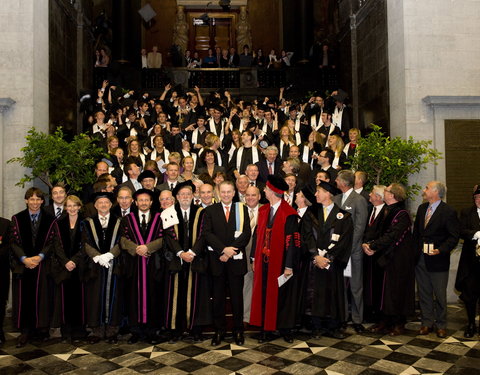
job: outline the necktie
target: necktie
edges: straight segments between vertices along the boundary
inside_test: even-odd
[[[289,193],[285,193],[284,195],[285,199],[285,200],[289,205],[291,202],[291,201]]]
[[[250,186],[254,186],[254,182],[252,180],[250,183]]]
[[[122,216],[126,216],[127,214],[127,210],[122,210]]]
[[[187,211],[184,211],[183,222],[184,220],[184,250],[187,250],[189,247],[189,222],[187,214]]]
[[[249,209],[250,225],[251,229],[253,229],[256,224],[255,221],[254,209]]]
[[[103,216],[100,216],[100,219],[102,228],[107,228],[108,224],[107,223],[107,218]]]
[[[172,192],[174,188],[174,184],[172,182],[170,185],[170,189]]]
[[[272,163],[269,162],[268,165],[268,171],[270,175],[273,174],[273,170]]]
[[[225,214],[226,220],[228,223],[229,219],[230,212],[230,208],[229,206],[225,206]]]
[[[271,227],[273,225],[274,213],[274,208],[273,205],[270,209],[269,218],[269,222],[268,226]]]
[[[328,207],[323,207],[323,211],[324,221],[325,222],[327,221],[328,215],[329,214],[327,208]]]
[[[37,220],[38,214],[31,214],[31,219],[32,225],[34,225],[35,226],[37,222]]]
[[[373,223],[375,219],[376,212],[376,208],[374,205],[371,217],[369,222],[369,226],[371,226]]]
[[[146,215],[147,214],[142,214],[142,218],[141,225],[142,231],[145,232],[147,228]]]
[[[200,199],[195,199],[195,205],[200,205],[200,201],[201,203]]]
[[[55,217],[56,215],[56,218],[60,217],[60,216],[62,213],[62,211],[60,207],[57,207],[57,211]]]
[[[429,206],[426,213],[425,219],[425,223],[424,227],[426,227],[428,224],[431,218],[433,211],[431,206]]]

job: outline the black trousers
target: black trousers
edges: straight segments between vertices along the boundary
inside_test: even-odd
[[[227,286],[230,291],[231,304],[233,317],[234,331],[243,331],[243,311],[244,307],[243,302],[243,293],[244,275],[235,275],[228,271],[228,267],[225,267],[224,273],[221,276],[212,276],[213,286],[213,316],[214,326],[217,331],[226,331],[226,317],[225,313],[226,297]]]

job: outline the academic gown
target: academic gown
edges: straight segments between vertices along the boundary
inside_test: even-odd
[[[472,206],[461,211],[460,218],[461,237],[464,241],[461,254],[456,278],[455,287],[461,294],[460,298],[467,303],[475,303],[480,296],[480,257],[476,255],[477,240],[473,240],[474,234],[480,230],[480,220],[476,206]]]
[[[323,216],[323,208],[320,204],[316,210],[307,210],[303,218],[302,229],[302,240],[306,243],[310,256],[310,264],[308,270],[307,288],[302,292],[306,293],[304,310],[305,314],[323,318],[329,318],[339,322],[345,321],[344,275],[344,271],[351,253],[353,234],[353,222],[350,214],[334,205],[325,222]],[[320,269],[313,264],[314,257],[318,254],[318,249],[328,250],[326,257],[331,261],[329,269]]]
[[[160,302],[163,297],[162,284],[156,276],[163,269],[163,255],[161,251],[163,244],[163,238],[162,221],[159,213],[150,210],[151,216],[145,231],[142,231],[141,222],[138,212],[133,212],[122,218],[120,230],[121,236],[120,245],[125,266],[124,278],[125,282],[126,309],[130,325],[135,326],[142,324],[147,324],[152,327],[160,327],[163,320],[163,307]],[[138,245],[147,245],[149,257],[140,256],[135,253]]]
[[[80,228],[81,217],[78,218],[74,228],[70,229],[69,215],[66,215],[55,221],[52,229],[54,233],[51,245],[53,249],[50,261],[49,273],[53,283],[53,311],[51,323],[51,327],[59,327],[65,324],[78,327],[85,323],[85,304],[84,306],[85,295],[84,285],[82,279],[82,274],[84,270],[85,259],[85,255],[82,251],[82,246]],[[77,267],[72,271],[68,271],[64,265],[70,261],[73,261]]]
[[[120,237],[120,219],[111,214],[110,215],[108,226],[104,231],[97,215],[91,218],[87,218],[81,223],[82,243],[82,251],[86,253],[85,278],[86,322],[89,327],[94,328],[106,324],[110,326],[119,326],[122,317],[123,299],[123,282],[122,278],[123,268],[121,263],[120,252],[120,248],[118,244]],[[103,254],[109,252],[115,255],[110,268],[106,268],[94,262],[93,257]]]
[[[54,218],[42,210],[38,219],[38,229],[34,239],[30,215],[27,209],[13,216],[10,229],[10,242],[12,277],[12,316],[14,324],[18,329],[26,329],[45,328],[49,326],[51,310],[50,297],[47,279],[46,264],[49,254],[46,246],[49,240],[48,235],[50,231]],[[30,257],[38,255],[40,253],[44,253],[45,257],[38,266],[32,269],[28,269],[19,259],[23,256]]]
[[[254,254],[255,263],[250,321],[251,325],[262,326],[265,331],[274,331],[278,329],[292,329],[296,322],[296,310],[298,294],[300,244],[300,234],[298,230],[298,218],[297,213],[286,201],[282,200],[274,216],[273,223],[269,228],[270,203],[259,208],[257,226],[252,243],[252,254]],[[287,282],[279,288],[278,279],[284,272],[285,267],[292,268],[293,274]]]
[[[385,314],[391,316],[409,316],[414,313],[415,303],[415,267],[417,258],[415,249],[412,245],[412,236],[411,232],[412,222],[403,202],[399,202],[386,207],[387,213],[382,228],[380,237],[374,240],[370,244],[370,249],[379,254],[377,261],[378,265],[384,269],[383,278],[382,293],[380,304],[380,310]]]
[[[209,276],[206,271],[207,265],[207,257],[202,229],[202,224],[204,211],[203,207],[191,205],[188,220],[188,236],[186,232],[186,226],[180,206],[176,203],[175,207],[180,224],[174,225],[175,238],[170,238],[168,245],[171,253],[168,269],[168,276],[166,296],[166,327],[173,330],[183,331],[190,330],[196,326],[204,326],[212,323],[212,312]],[[180,250],[186,252],[191,249],[196,255],[191,263],[183,262],[177,254]]]
[[[380,253],[376,253],[371,256],[364,255],[364,300],[365,312],[367,319],[371,319],[376,320],[375,314],[377,314],[380,310],[380,304],[382,292],[383,278],[384,271],[382,267],[377,263]],[[382,228],[386,214],[386,205],[384,205],[372,223],[368,222],[365,230],[363,240],[364,243],[368,243],[380,237]],[[369,220],[371,215],[371,210],[369,214]]]

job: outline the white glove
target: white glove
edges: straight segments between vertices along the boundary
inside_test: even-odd
[[[101,258],[101,255],[98,255],[92,258],[92,259],[95,263],[99,263]]]
[[[112,259],[113,261],[114,255],[112,253],[108,252],[108,253],[103,254],[104,259],[107,263],[111,261]]]
[[[105,253],[100,256],[99,264],[103,266],[103,267],[108,268],[110,267],[110,260],[114,257],[112,253]]]
[[[480,240],[480,231],[478,231],[474,234],[473,239],[474,240]]]

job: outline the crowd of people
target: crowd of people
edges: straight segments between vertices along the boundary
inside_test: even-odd
[[[264,54],[262,49],[260,48],[255,51],[251,52],[249,45],[244,45],[241,53],[237,52],[235,47],[225,48],[216,47],[215,49],[209,48],[203,58],[199,51],[185,50],[181,65],[188,68],[228,68],[247,67],[270,68],[283,68],[292,66],[291,59],[294,53],[282,49],[279,56],[273,48],[268,55]],[[153,46],[152,51],[147,53],[146,49],[141,49],[141,65],[142,69],[158,69],[162,67],[162,55],[158,50],[158,46]],[[100,53],[98,50],[97,62],[101,57]],[[96,66],[104,66],[97,63]]]
[[[371,322],[370,332],[394,335],[404,334],[407,319],[415,315],[415,281],[421,310],[420,336],[434,331],[439,338],[447,337],[446,295],[450,256],[460,237],[465,241],[456,284],[467,307],[468,323],[464,336],[471,337],[476,333],[475,316],[479,297],[480,189],[474,190],[474,206],[458,218],[455,210],[444,202],[447,187],[439,181],[430,181],[422,191],[426,203],[419,206],[414,223],[405,207],[406,189],[395,182],[388,186],[375,185],[370,193],[365,190],[366,172],[349,170],[348,159],[355,153],[360,131],[353,127],[346,93],[339,89],[326,99],[317,95],[297,104],[286,99],[282,88],[278,98],[258,98],[250,102],[232,97],[227,90],[212,91],[205,99],[198,87],[188,92],[169,84],[158,98],[145,93],[121,92],[105,81],[99,91],[89,130],[108,155],[95,166],[96,183],[71,196],[61,181],[50,190],[51,202],[44,208],[45,196],[38,188],[29,188],[25,194],[26,209],[7,220],[0,220],[2,256],[9,258],[12,272],[12,301],[14,326],[21,332],[16,345],[21,347],[34,337],[60,337],[117,343],[119,334],[129,333],[128,343],[188,340],[203,341],[206,327],[213,329],[212,346],[220,345],[231,325],[234,343],[243,345],[246,325],[261,327],[255,338],[264,343],[280,335],[290,344],[298,330],[307,331],[314,337],[324,335],[342,339],[348,322],[359,335],[366,330],[364,322]],[[2,282],[2,315],[8,296],[8,283]],[[231,305],[232,321],[227,323],[226,310],[227,299]],[[2,277],[7,281],[10,272],[2,261]]]

